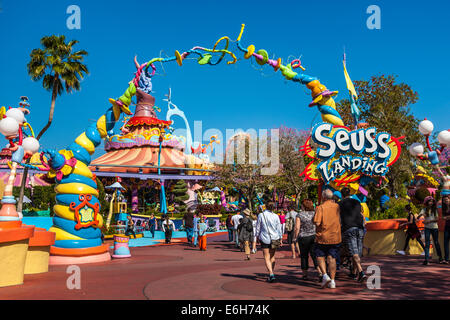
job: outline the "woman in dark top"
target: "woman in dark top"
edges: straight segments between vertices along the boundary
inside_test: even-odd
[[[448,264],[449,262],[449,252],[450,230],[450,195],[446,195],[442,197],[442,201],[441,205],[442,207],[441,216],[444,221],[445,221],[444,234],[444,250],[445,258],[443,262],[444,264]]]
[[[421,240],[421,234],[417,226],[416,222],[416,218],[414,214],[413,214],[411,210],[411,206],[409,204],[405,206],[405,209],[408,213],[407,222],[400,225],[401,227],[406,225],[407,226],[406,237],[405,243],[403,251],[396,251],[399,253],[403,255],[405,255],[406,251],[407,248],[411,239],[416,240],[422,248],[424,250],[425,250],[425,246]]]
[[[309,262],[309,257],[311,257],[314,267],[318,271],[319,275],[319,279],[321,279],[322,275],[320,271],[314,251],[316,230],[316,227],[313,221],[315,213],[314,208],[313,202],[308,199],[302,200],[302,210],[297,214],[295,222],[294,235],[299,245],[300,251],[301,268],[302,270],[304,280],[307,280],[308,276]]]
[[[151,214],[149,221],[149,229],[152,235],[152,238],[154,238],[155,232],[156,223],[156,219],[154,215],[155,214]]]
[[[128,215],[127,218],[127,228],[125,234],[127,236],[131,234],[133,234],[133,235],[136,240],[136,235],[134,229],[134,221],[132,219],[131,215]]]
[[[232,216],[233,215],[229,214],[226,220],[226,225],[228,233],[229,241],[229,242],[233,242],[233,236],[234,230],[233,225]]]

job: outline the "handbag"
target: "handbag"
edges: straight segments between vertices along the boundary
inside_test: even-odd
[[[281,239],[273,240],[271,239],[270,235],[270,231],[268,227],[268,225],[266,219],[264,215],[264,213],[261,213],[266,224],[266,227],[268,232],[270,243],[270,249],[278,249],[281,245]]]

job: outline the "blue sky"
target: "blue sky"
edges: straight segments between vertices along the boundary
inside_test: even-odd
[[[175,50],[183,51],[197,45],[211,48],[220,37],[226,35],[233,39],[237,38],[242,22],[247,25],[241,42],[245,48],[251,44],[267,50],[272,57],[286,59],[301,56],[307,74],[318,77],[330,89],[339,91],[338,100],[347,96],[341,61],[344,45],[346,49],[348,69],[352,80],[369,79],[371,75],[398,74],[398,80],[406,83],[419,93],[419,101],[411,108],[416,117],[431,119],[437,131],[448,129],[450,101],[450,21],[449,17],[450,5],[449,1],[330,1],[263,1],[133,1],[18,1],[0,0],[0,105],[16,106],[21,95],[27,95],[31,100],[32,112],[29,120],[37,132],[46,124],[51,98],[50,93],[41,88],[41,82],[33,82],[27,74],[26,68],[31,50],[40,46],[39,40],[43,35],[64,34],[69,39],[76,39],[80,42],[76,48],[88,50],[89,54],[85,61],[91,74],[82,82],[82,90],[71,94],[65,94],[57,99],[54,123],[41,140],[42,146],[62,148],[69,145],[90,122],[96,120],[109,105],[108,98],[117,98],[124,92],[135,71],[133,57],[137,54],[139,62],[144,62],[163,53],[171,56]],[[157,103],[163,110],[158,116],[164,119],[167,108],[162,100],[170,85],[173,92],[173,102],[184,110],[192,126],[194,120],[203,120],[203,129],[217,128],[225,132],[225,128],[274,128],[283,125],[290,127],[309,129],[314,119],[320,120],[317,109],[307,107],[312,98],[304,86],[285,80],[269,66],[257,71],[260,66],[243,59],[241,54],[236,65],[200,66],[194,61],[186,61],[181,68],[175,63],[157,65],[159,75],[153,78],[153,88]],[[77,4],[81,10],[81,30],[69,30],[66,26],[67,6]],[[374,4],[381,8],[381,30],[370,30],[366,27],[367,7]],[[180,118],[174,118],[176,127],[185,127]]]

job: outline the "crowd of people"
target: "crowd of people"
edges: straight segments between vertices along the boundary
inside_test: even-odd
[[[430,261],[430,253],[431,237],[433,240],[433,247],[435,250],[438,257],[438,262],[442,264],[449,264],[450,219],[450,195],[446,194],[442,198],[439,205],[432,196],[427,196],[424,201],[424,207],[417,216],[411,211],[411,206],[407,205],[405,208],[408,214],[407,221],[403,224],[407,229],[405,242],[403,250],[396,251],[400,254],[405,255],[411,240],[416,240],[424,251],[425,258],[422,265],[428,265]],[[438,225],[439,219],[444,220],[444,255],[443,257],[439,239],[439,232]],[[423,217],[425,245],[421,239],[422,235],[417,225],[417,221]],[[438,208],[442,210],[441,218],[439,218]]]
[[[358,282],[363,282],[366,277],[361,261],[363,255],[366,218],[363,214],[363,209],[359,201],[351,197],[350,188],[344,187],[338,195],[327,188],[321,194],[322,204],[315,206],[312,200],[304,199],[301,203],[301,209],[297,212],[294,203],[280,210],[271,202],[259,207],[259,212],[253,213],[249,208],[243,208],[233,214],[229,214],[223,223],[228,232],[228,241],[245,254],[244,260],[251,260],[251,255],[256,253],[258,242],[262,251],[268,274],[267,281],[271,282],[275,281],[276,250],[285,244],[289,246],[289,250],[293,259],[300,258],[300,266],[303,280],[309,280],[311,267],[316,270],[320,287],[336,288],[336,271],[347,267],[349,271],[348,276]],[[440,263],[449,264],[450,218],[450,195],[443,195],[440,206],[431,195],[425,199],[423,208],[417,216],[412,212],[410,205],[406,205],[407,221],[400,226],[406,227],[406,236],[404,250],[396,251],[401,254],[405,253],[412,240],[416,240],[423,249],[425,258],[423,264],[428,265],[430,261],[430,250],[431,238]],[[208,227],[204,217],[191,210],[183,216],[182,226],[186,232],[188,246],[198,247],[200,251],[206,251],[207,245],[206,234]],[[165,215],[161,230],[165,233],[165,243],[170,244],[175,225],[169,217]],[[438,219],[445,220],[444,237],[444,258],[438,239]],[[154,237],[156,219],[152,214],[147,227]],[[425,244],[421,241],[421,233],[416,223],[423,217]],[[133,221],[129,219],[126,234],[133,234]],[[439,218],[438,209],[442,209],[442,214]],[[286,243],[282,242],[286,233]]]
[[[275,255],[277,249],[287,244],[293,259],[300,257],[300,267],[305,281],[311,276],[309,272],[312,267],[317,271],[318,281],[321,287],[336,288],[336,272],[345,267],[349,269],[348,276],[355,281],[361,283],[367,278],[361,262],[363,256],[366,219],[363,214],[363,209],[359,201],[351,197],[350,188],[344,187],[338,196],[329,189],[324,190],[321,195],[322,203],[315,207],[311,200],[305,198],[301,203],[301,210],[297,212],[293,204],[277,213],[275,203],[267,203],[263,209],[255,215],[248,209],[244,209],[233,215],[228,215],[225,223],[228,230],[228,240],[245,253],[245,260],[251,260],[251,254],[256,253],[257,242],[262,250],[265,265],[268,272],[267,281],[272,282],[276,280],[275,273],[276,260]],[[407,227],[404,253],[411,239],[417,240],[424,250],[425,259],[423,264],[428,266],[430,259],[429,251],[432,237],[434,247],[440,263],[449,264],[450,218],[450,198],[447,194],[442,197],[442,218],[445,222],[444,237],[444,259],[438,240],[438,207],[436,201],[433,197],[427,197],[424,202],[424,207],[417,217],[411,211],[411,206],[407,205],[405,209],[408,214],[407,222],[403,225]],[[421,234],[416,222],[422,217],[424,221],[425,244],[420,240]],[[286,243],[282,242],[286,233]]]

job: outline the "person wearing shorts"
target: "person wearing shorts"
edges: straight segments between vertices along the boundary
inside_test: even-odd
[[[313,220],[316,227],[316,236],[315,255],[317,258],[322,277],[321,288],[328,286],[333,289],[336,288],[335,278],[336,272],[336,259],[339,253],[339,245],[341,242],[341,233],[340,212],[339,205],[333,201],[333,192],[329,189],[325,189],[322,193],[322,198],[324,202],[316,208],[315,213],[314,220]],[[325,261],[327,257],[330,276],[328,275]]]
[[[291,246],[290,247],[292,255],[292,259],[296,259],[296,251],[300,257],[300,252],[299,245],[297,242],[297,237],[295,237],[295,230],[296,218],[298,214],[294,209],[295,208],[295,204],[291,203],[288,207],[290,211],[286,214],[285,221],[285,228],[287,235],[287,244]]]
[[[263,253],[264,261],[269,274],[267,281],[270,282],[275,282],[275,275],[274,273],[276,261],[275,256],[276,249],[271,246],[272,241],[280,240],[280,245],[282,245],[281,241],[282,237],[282,229],[280,221],[278,216],[272,211],[275,207],[275,203],[271,202],[266,205],[266,210],[258,215],[255,231],[255,235],[256,235],[260,242]]]
[[[344,244],[352,258],[353,266],[350,276],[359,282],[363,282],[366,277],[361,265],[361,258],[363,249],[364,229],[364,225],[365,219],[364,219],[362,206],[358,200],[350,198],[350,190],[348,187],[344,187],[341,191],[343,199],[339,203],[343,237]]]

